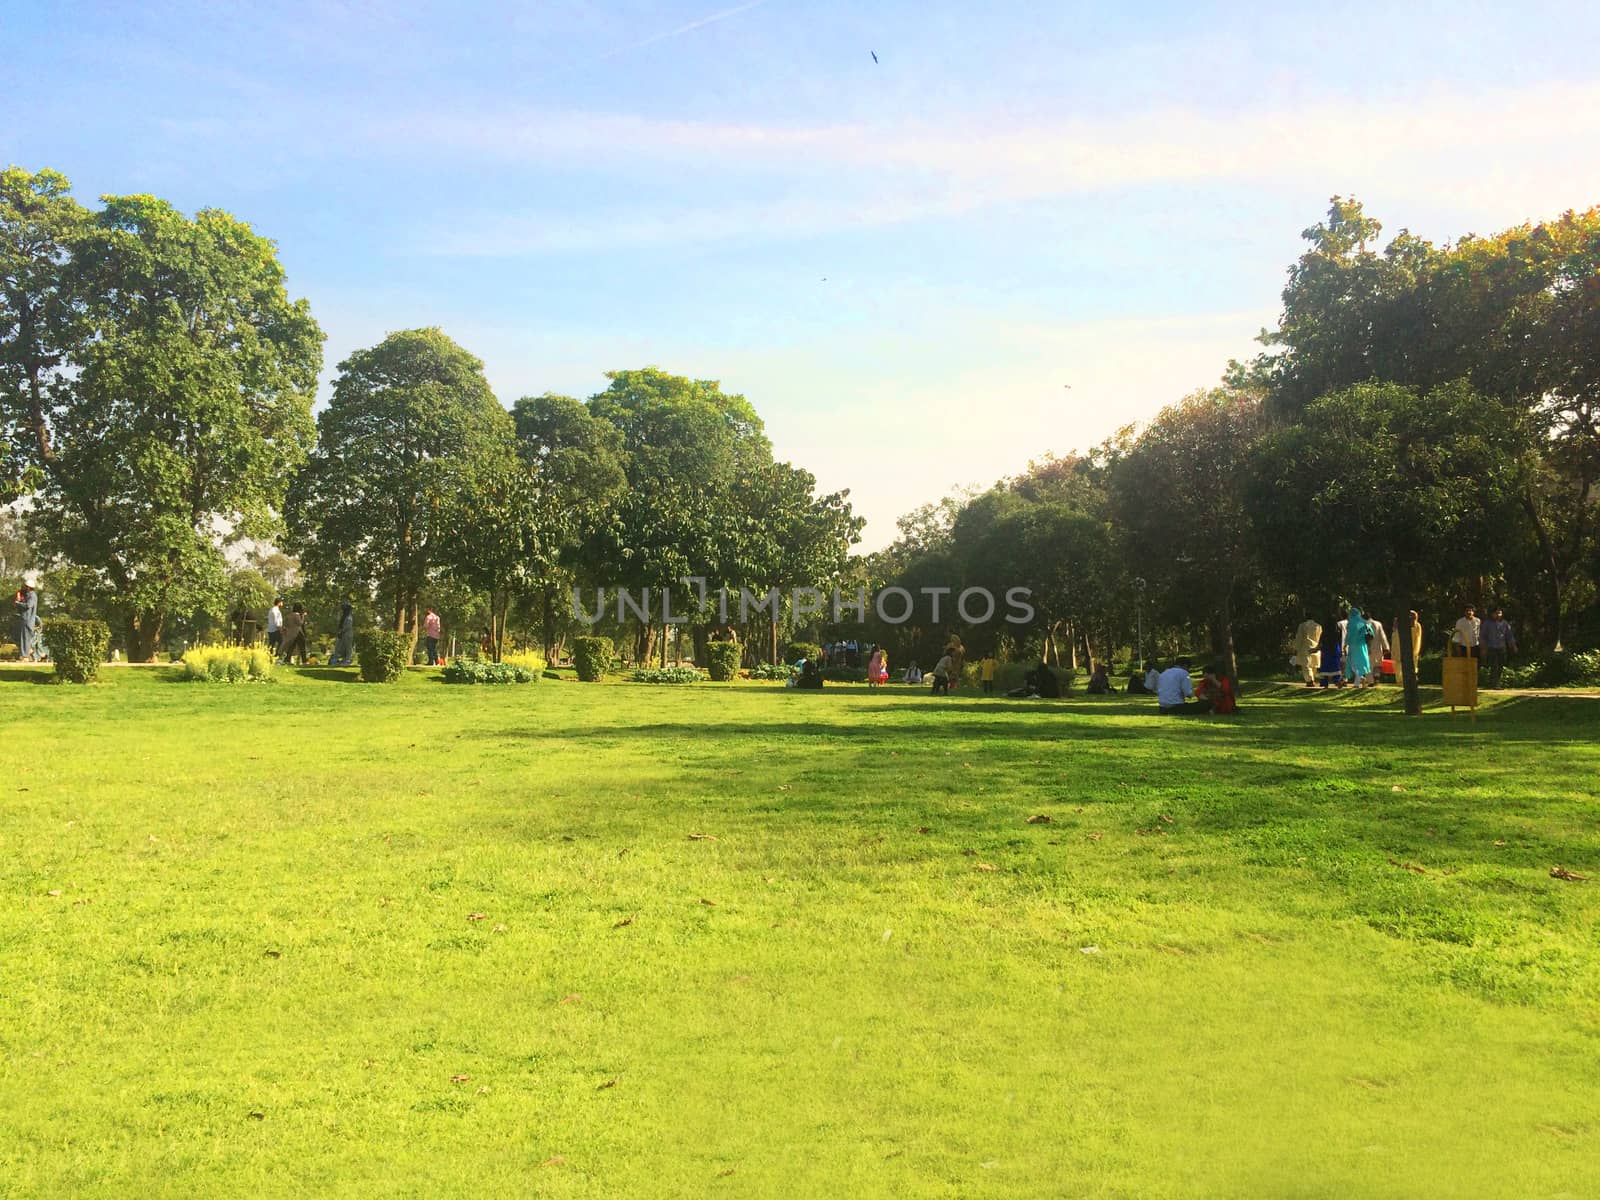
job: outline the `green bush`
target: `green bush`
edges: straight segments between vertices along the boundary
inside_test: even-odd
[[[791,678],[794,673],[793,668],[787,664],[770,664],[763,663],[755,665],[748,670],[748,677],[753,680],[786,681]]]
[[[100,665],[105,661],[110,639],[110,630],[104,622],[97,620],[82,621],[63,618],[51,618],[43,621],[43,635],[59,678],[73,683],[89,683],[97,678]]]
[[[1510,687],[1600,686],[1600,649],[1590,651],[1553,653],[1548,659],[1523,662],[1506,668],[1504,682]]]
[[[598,682],[614,663],[614,648],[611,639],[606,637],[579,637],[574,640],[574,662],[579,679],[586,682]]]
[[[863,667],[854,668],[841,666],[831,666],[824,669],[822,674],[825,681],[849,683],[867,683],[867,670]]]
[[[392,683],[398,681],[411,661],[414,643],[410,636],[392,630],[370,629],[359,634],[357,638],[357,655],[361,680],[371,683]]]
[[[700,670],[692,667],[674,666],[662,668],[642,668],[634,670],[629,678],[636,683],[663,684],[691,684],[703,681],[706,677]]]
[[[788,663],[793,663],[802,658],[812,661],[819,660],[822,654],[822,647],[816,643],[800,641],[795,641],[787,644],[785,648],[785,658]]]
[[[272,654],[264,646],[248,647],[243,646],[204,645],[188,648],[176,666],[178,677],[185,682],[238,682],[261,681],[270,678],[273,667]]]
[[[710,641],[708,644],[707,667],[711,680],[719,682],[737,678],[742,651],[742,647],[739,643],[731,641]]]
[[[0,642],[0,661],[16,661],[20,656],[20,649],[15,643],[5,642]]]
[[[441,677],[445,683],[466,684],[507,684],[535,682],[541,673],[518,664],[504,661],[497,663],[481,659],[456,659],[442,670]]]
[[[502,654],[501,664],[508,664],[531,672],[536,676],[540,675],[547,669],[548,665],[544,655],[538,651],[526,650]]]

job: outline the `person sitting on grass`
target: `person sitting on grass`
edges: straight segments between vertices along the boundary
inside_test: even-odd
[[[1126,695],[1145,695],[1149,693],[1145,685],[1144,677],[1137,662],[1131,662],[1125,688]]]
[[[1109,682],[1106,665],[1101,661],[1095,665],[1087,686],[1087,693],[1096,695],[1114,694],[1114,689]]]
[[[903,677],[903,683],[910,685],[920,685],[923,681],[923,673],[915,660],[912,660],[906,670]]]
[[[1174,666],[1161,673],[1157,688],[1158,708],[1161,715],[1190,716],[1202,715],[1211,711],[1213,706],[1211,700],[1195,699],[1195,693],[1190,675],[1190,659],[1178,658]]]
[[[1039,665],[1025,675],[1022,686],[1006,694],[1013,698],[1060,698],[1059,683],[1054,673],[1042,659]]]
[[[1199,698],[1211,702],[1214,712],[1221,716],[1237,712],[1237,701],[1232,680],[1220,664],[1214,664],[1208,668],[1196,692]]]
[[[946,653],[938,661],[933,671],[932,694],[937,695],[949,695],[951,688],[951,676],[954,671],[954,660],[950,654]]]

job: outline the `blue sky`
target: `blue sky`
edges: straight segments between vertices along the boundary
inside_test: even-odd
[[[396,329],[436,323],[481,358],[502,401],[549,390],[585,396],[602,387],[604,370],[652,363],[745,393],[763,414],[778,451],[853,494],[873,547],[893,537],[895,516],[958,485],[986,484],[1043,454],[1087,446],[1215,378],[1274,317],[1285,270],[1332,193],[1357,194],[1386,226],[1444,240],[1600,202],[1600,6],[1581,4],[1184,5],[879,3],[785,0],[525,4],[29,4],[0,0],[0,161],[63,170],[86,202],[102,192],[154,192],[184,207],[223,206],[278,242],[293,294],[307,297],[328,335],[325,381],[345,354]]]

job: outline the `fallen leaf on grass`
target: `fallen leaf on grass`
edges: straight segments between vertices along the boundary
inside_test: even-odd
[[[1391,792],[1396,793],[1404,792],[1406,789],[1399,784],[1391,786]]]
[[[557,1003],[564,1004],[578,1003],[581,999],[581,995],[576,993],[572,993],[561,998]]]
[[[1104,835],[1102,832],[1092,832],[1087,835],[1090,840],[1098,841],[1102,839]]]
[[[1157,814],[1159,820],[1167,824],[1171,824],[1174,823],[1173,818],[1164,814]]]
[[[264,951],[264,956],[269,958],[276,959],[281,958],[281,951],[274,949],[269,949]]]
[[[476,1090],[476,1094],[481,1095],[487,1095],[489,1091],[488,1086],[484,1085],[478,1087]]]
[[[701,898],[699,902],[703,905],[713,907],[717,906],[715,902],[706,898]]]
[[[778,785],[776,790],[782,791],[786,791],[790,790],[789,785]]]
[[[716,836],[702,833],[692,833],[688,835],[688,840],[699,841],[714,841],[718,840]]]
[[[624,847],[618,851],[617,858],[620,859],[628,854],[630,848]]]
[[[463,1073],[456,1073],[450,1077],[450,1082],[458,1084],[471,1081],[471,1076]]]
[[[988,872],[996,872],[998,869],[995,865],[983,862],[978,862],[976,866],[978,870]]]
[[[613,1078],[598,1085],[596,1090],[605,1090],[616,1087],[618,1081],[614,1078]]]
[[[633,924],[635,917],[629,916],[620,919],[614,923],[613,928],[621,928]]]
[[[916,829],[917,834],[926,835],[932,832],[931,827],[925,826],[921,826]]]
[[[1097,945],[1087,945],[1079,948],[1081,953],[1088,955],[1097,954],[1101,952]]]
[[[1494,847],[1503,847],[1508,844],[1506,840],[1502,839],[1498,839],[1493,842]]]
[[[1578,874],[1558,865],[1551,868],[1550,873],[1551,877],[1566,881],[1579,882],[1588,881],[1588,876]]]
[[[466,919],[470,922],[475,922],[484,920],[486,918],[486,914],[479,912],[469,913]]]
[[[1391,857],[1387,861],[1393,865],[1415,873],[1424,874],[1428,874],[1429,870],[1421,865],[1404,862]]]
[[[566,1157],[559,1155],[554,1155],[544,1160],[539,1166],[546,1167],[564,1165],[567,1161]]]
[[[505,924],[498,924],[493,928],[493,932],[498,933],[502,933],[507,932],[508,928]]]
[[[1026,824],[1046,824],[1051,823],[1051,817],[1045,814],[1037,814],[1027,818]]]
[[[63,894],[61,889],[52,889],[47,892],[47,895],[51,897],[58,897]]]
[[[731,1167],[719,1172],[718,1173],[717,1178],[725,1178],[731,1176],[735,1173],[736,1168]]]
[[[248,1115],[250,1119],[259,1120],[264,1120],[265,1115],[264,1112],[258,1111],[251,1111]]]

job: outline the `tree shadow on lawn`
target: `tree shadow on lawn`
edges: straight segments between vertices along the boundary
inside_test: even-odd
[[[43,684],[54,683],[58,680],[54,669],[48,664],[40,665],[15,665],[0,667],[0,684],[9,683],[30,683]]]

